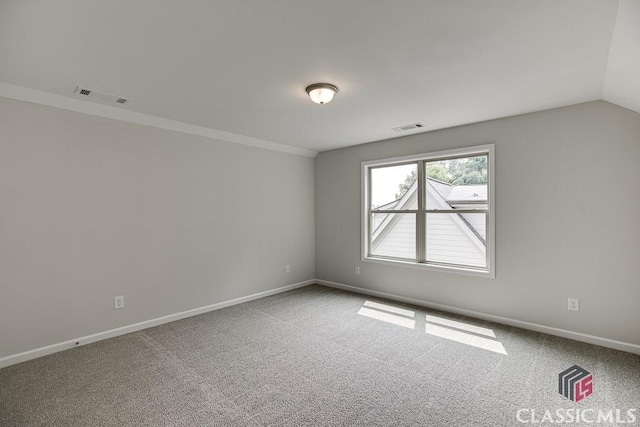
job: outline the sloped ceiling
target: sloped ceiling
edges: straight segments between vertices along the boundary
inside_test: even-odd
[[[282,0],[271,2],[259,0],[172,1],[168,0],[5,0],[0,3],[0,95],[125,120],[311,156],[316,152],[415,133],[601,99],[640,111],[640,20],[639,1],[565,0],[404,0],[399,2]],[[333,102],[322,107],[311,103],[303,89],[309,84],[327,81],[341,89]],[[72,93],[77,85],[131,99],[124,107],[91,103]],[[421,130],[398,134],[391,128],[415,122],[425,124]]]
[[[603,90],[603,99],[640,113],[640,0],[621,0],[619,4],[616,23],[609,54]]]

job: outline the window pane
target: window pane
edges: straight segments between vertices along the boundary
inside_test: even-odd
[[[371,254],[375,255],[409,259],[415,260],[416,256],[416,215],[412,213],[406,214],[393,213],[387,214],[381,214],[373,213],[372,218]]]
[[[416,209],[418,203],[410,201],[415,198],[416,191],[417,163],[396,166],[380,167],[371,169],[371,209]],[[413,203],[414,207],[408,207]]]
[[[426,195],[426,206],[428,210],[475,209],[487,209],[487,155],[480,155],[471,157],[445,160],[431,161],[425,163]]]
[[[486,267],[486,213],[465,214],[449,213],[426,213],[426,261],[477,267]]]

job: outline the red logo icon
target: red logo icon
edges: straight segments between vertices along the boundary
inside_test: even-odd
[[[591,373],[582,368],[577,365],[576,364],[559,374],[559,393],[576,403],[589,396],[593,393],[593,377]]]

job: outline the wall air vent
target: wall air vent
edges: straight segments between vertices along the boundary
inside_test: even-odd
[[[419,128],[423,128],[425,126],[421,123],[412,123],[414,124],[410,124],[392,128],[393,131],[398,132],[402,132],[410,130]]]
[[[91,100],[95,100],[100,101],[107,103],[111,103],[126,104],[131,100],[117,96],[88,89],[77,87],[73,93],[87,97]]]

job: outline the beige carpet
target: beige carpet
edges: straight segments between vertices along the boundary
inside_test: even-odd
[[[638,408],[640,400],[640,357],[568,340],[318,286],[308,287],[48,356],[0,370],[0,426],[44,425],[49,426],[206,426],[323,425],[348,426],[519,426],[516,415],[520,408],[525,417],[531,417],[532,408],[539,419],[546,409],[588,409],[601,410]],[[576,404],[558,393],[558,374],[575,364],[594,374],[594,393]]]

